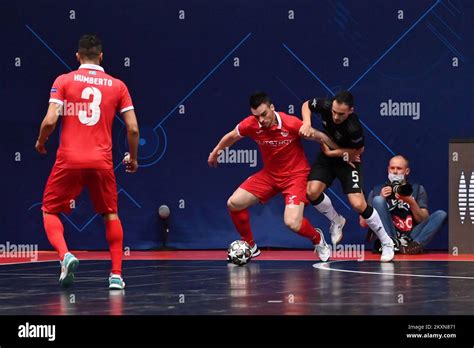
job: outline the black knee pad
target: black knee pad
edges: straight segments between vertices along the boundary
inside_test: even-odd
[[[369,216],[372,216],[374,209],[372,206],[368,205],[367,205],[366,209],[359,215],[363,217],[361,218],[367,219],[371,217]]]
[[[319,204],[324,200],[325,194],[323,193],[321,193],[319,197],[316,199],[309,202],[314,206]]]

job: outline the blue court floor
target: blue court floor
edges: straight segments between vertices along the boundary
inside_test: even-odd
[[[383,264],[377,261],[336,260],[325,263],[308,260],[291,261],[256,259],[241,267],[229,264],[222,260],[128,260],[124,262],[124,279],[127,285],[124,291],[109,291],[107,279],[110,265],[109,260],[81,260],[74,285],[66,290],[58,287],[59,263],[55,261],[0,265],[0,315],[184,315],[403,315],[431,315],[474,314],[474,265],[472,261],[424,260],[405,260]]]

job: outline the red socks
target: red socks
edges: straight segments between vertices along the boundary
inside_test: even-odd
[[[112,273],[115,274],[121,275],[122,265],[123,237],[123,231],[121,223],[119,219],[114,220],[106,220],[106,237],[109,244],[112,263]],[[56,214],[43,214],[44,227],[49,241],[54,248],[58,253],[61,260],[63,260],[64,256],[68,251],[68,249],[64,237],[64,230],[62,222]]]
[[[229,210],[232,220],[237,230],[241,236],[243,240],[247,242],[251,247],[255,244],[254,242],[249,220],[249,213],[247,209],[244,209],[239,211],[235,211]],[[307,219],[304,217],[299,231],[296,233],[311,240],[313,244],[319,244],[321,238],[319,234]]]
[[[229,210],[230,215],[235,227],[241,236],[243,240],[249,244],[252,248],[255,243],[253,239],[253,236],[250,225],[249,213],[247,209],[242,209],[244,210],[236,211]]]
[[[112,264],[112,268],[111,273],[121,275],[122,271],[122,264],[123,242],[123,230],[120,219],[113,220],[106,220],[106,238],[109,244],[110,251]]]
[[[319,244],[321,238],[319,234],[311,224],[306,218],[303,218],[303,220],[300,229],[297,233],[302,236],[307,238],[311,240],[314,245]]]
[[[64,256],[68,251],[68,249],[64,237],[64,230],[63,225],[61,221],[57,215],[53,214],[48,214],[44,213],[43,216],[44,227],[49,241],[54,248],[58,253],[62,262]]]

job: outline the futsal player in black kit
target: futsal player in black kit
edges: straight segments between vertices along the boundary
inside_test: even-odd
[[[342,240],[344,226],[346,221],[344,217],[336,212],[330,199],[323,191],[330,186],[335,178],[339,180],[346,195],[353,209],[365,219],[369,227],[376,233],[382,244],[381,262],[390,262],[394,257],[394,243],[385,230],[377,211],[367,204],[363,192],[363,180],[362,165],[359,158],[364,150],[364,133],[357,115],[353,113],[353,96],[348,90],[339,93],[332,99],[313,98],[305,102],[302,106],[303,125],[300,130],[301,136],[311,136],[311,119],[312,113],[319,113],[324,131],[340,148],[331,150],[327,145],[323,144],[309,175],[307,187],[307,196],[316,210],[325,215],[331,222],[330,232],[332,242],[334,246]]]

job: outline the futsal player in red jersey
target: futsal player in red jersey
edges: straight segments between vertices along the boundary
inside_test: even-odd
[[[304,207],[308,202],[306,194],[307,177],[310,169],[301,142],[299,131],[303,123],[297,117],[288,115],[282,112],[276,112],[270,99],[264,92],[257,92],[250,97],[250,110],[252,114],[243,120],[230,132],[223,137],[209,155],[208,164],[213,167],[217,166],[219,153],[247,135],[258,144],[263,160],[263,169],[251,176],[241,184],[228,200],[227,205],[232,220],[242,239],[250,245],[253,257],[259,256],[260,252],[254,240],[249,220],[249,213],[247,208],[260,202],[263,204],[277,194],[282,193],[285,199],[284,222],[289,229],[310,240],[315,247],[315,251],[322,261],[327,261],[331,255],[331,250],[325,241],[321,230],[313,227],[309,221],[303,217]],[[320,140],[322,133],[314,130],[311,140]]]
[[[80,38],[76,56],[80,64],[79,69],[59,76],[54,82],[51,91],[48,111],[41,125],[40,133],[35,146],[38,153],[47,154],[45,144],[61,116],[61,132],[60,143],[55,162],[45,188],[42,206],[44,225],[48,239],[59,255],[61,266],[60,285],[66,287],[73,283],[74,275],[79,263],[78,259],[69,252],[64,237],[64,228],[58,214],[71,212],[71,204],[84,188],[88,189],[95,211],[104,217],[106,229],[106,238],[109,243],[112,265],[109,281],[109,289],[122,289],[126,286],[122,276],[123,229],[117,212],[117,191],[112,158],[112,125],[116,112],[120,112],[127,128],[129,153],[123,160],[126,167],[126,172],[133,173],[138,169],[137,155],[139,136],[137,120],[127,86],[121,81],[105,73],[100,64],[103,58],[101,39],[94,35],[85,35]]]

